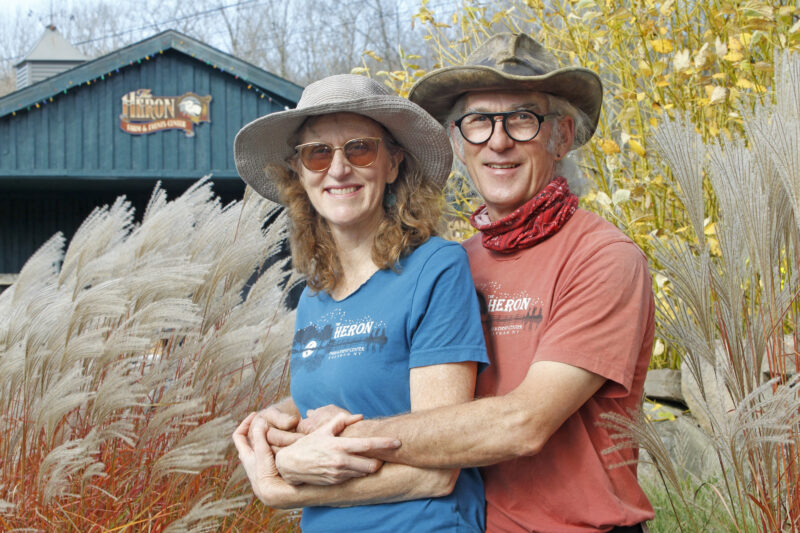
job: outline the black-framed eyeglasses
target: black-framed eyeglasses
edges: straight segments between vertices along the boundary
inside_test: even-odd
[[[348,162],[357,167],[368,167],[376,161],[378,154],[378,148],[382,139],[377,137],[365,137],[348,140],[341,146],[334,146],[321,142],[304,143],[295,147],[301,162],[305,168],[311,171],[320,172],[328,169],[332,163],[335,151],[341,149]]]
[[[547,118],[558,115],[558,113],[539,114],[528,110],[491,113],[487,112],[469,112],[454,122],[459,129],[464,139],[473,144],[483,144],[491,138],[498,116],[502,121],[504,132],[513,140],[519,142],[526,142],[535,138],[538,134],[542,124]]]

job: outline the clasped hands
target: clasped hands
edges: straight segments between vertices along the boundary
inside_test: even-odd
[[[346,427],[361,420],[362,416],[331,405],[308,411],[307,417],[301,420],[272,406],[257,413],[252,413],[242,421],[233,434],[233,439],[241,461],[257,497],[266,504],[275,507],[295,507],[292,497],[298,485],[333,485],[376,472],[383,465],[383,461],[358,455],[371,451],[395,449],[401,445],[397,439],[380,437],[352,438],[338,436]]]

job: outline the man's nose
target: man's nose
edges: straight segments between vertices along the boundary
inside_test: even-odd
[[[503,151],[512,147],[515,141],[509,137],[505,130],[504,126],[503,117],[493,117],[494,124],[493,131],[487,143],[492,150],[497,151]]]

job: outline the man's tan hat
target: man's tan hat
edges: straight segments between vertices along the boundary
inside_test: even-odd
[[[397,95],[381,83],[363,76],[347,74],[328,76],[311,84],[305,88],[295,109],[265,115],[244,126],[238,133],[234,142],[234,159],[238,172],[245,182],[261,195],[279,203],[279,194],[270,166],[287,166],[287,159],[295,153],[294,146],[288,143],[308,117],[344,112],[360,114],[381,124],[406,151],[416,159],[424,176],[439,188],[443,187],[450,172],[453,155],[447,133],[443,127],[419,106]]]
[[[585,144],[594,133],[599,119],[602,101],[602,83],[598,75],[591,70],[579,67],[559,67],[554,56],[526,34],[499,33],[483,43],[468,56],[464,65],[445,67],[431,72],[419,79],[410,90],[409,99],[418,104],[440,121],[444,121],[458,98],[465,93],[477,91],[503,91],[526,90],[552,94],[566,100],[586,114],[590,121],[587,135],[574,141],[575,147]]]

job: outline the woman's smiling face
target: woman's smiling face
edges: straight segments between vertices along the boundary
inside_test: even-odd
[[[395,181],[403,156],[402,152],[391,154],[387,149],[384,129],[376,122],[366,117],[352,113],[334,113],[310,120],[302,130],[298,144],[321,142],[339,148],[352,139],[368,137],[378,137],[382,139],[378,146],[377,159],[367,167],[355,167],[346,158],[343,150],[335,150],[329,168],[322,171],[309,171],[296,157],[295,167],[301,182],[314,208],[328,223],[333,232],[354,231],[359,233],[375,229],[383,215],[383,199],[386,185]]]

